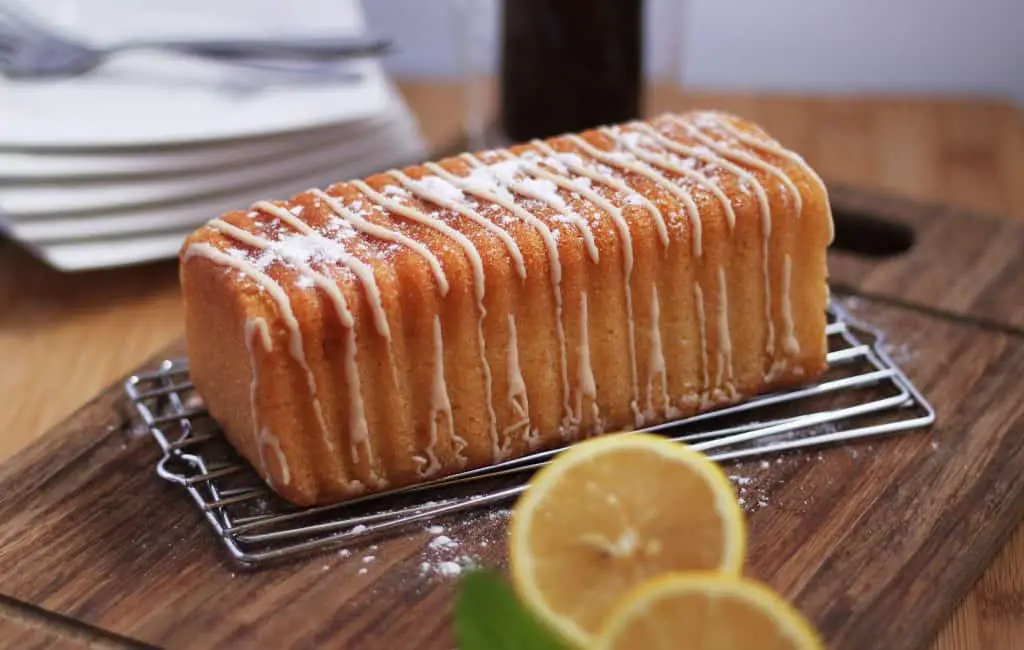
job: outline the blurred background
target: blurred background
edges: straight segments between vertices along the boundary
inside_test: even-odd
[[[828,2],[789,0],[758,2],[751,0],[648,0],[644,3],[643,30],[644,72],[649,78],[677,81],[693,89],[779,92],[979,94],[1008,97],[1024,103],[1024,3],[1014,0],[836,0]],[[365,5],[370,24],[404,45],[386,62],[387,68],[395,74],[411,77],[455,77],[462,74],[457,51],[448,45],[458,39],[458,23],[435,2],[416,0],[373,0]],[[462,4],[475,14],[475,38],[483,70],[498,70],[501,3],[491,0],[465,0]]]

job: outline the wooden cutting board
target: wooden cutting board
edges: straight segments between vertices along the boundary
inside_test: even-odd
[[[842,235],[851,215],[897,217],[914,228],[915,246],[898,256],[876,261],[837,251],[831,266],[837,294],[855,315],[881,328],[903,369],[938,409],[938,423],[929,431],[782,457],[781,461],[732,465],[728,473],[746,477],[752,530],[748,572],[778,588],[815,622],[833,649],[921,649],[986,566],[1024,514],[1024,227],[840,188],[833,191]],[[467,557],[483,564],[504,567],[507,509],[441,521],[455,548],[430,548],[431,535],[419,527],[343,557],[337,551],[269,570],[246,572],[234,567],[185,493],[155,477],[155,443],[124,425],[120,385],[115,385],[0,468],[0,616],[28,645],[56,638],[71,644],[87,639],[108,647],[158,646],[171,648],[250,647],[452,648],[450,609],[455,582],[436,573],[440,561]],[[160,355],[180,355],[180,341]]]

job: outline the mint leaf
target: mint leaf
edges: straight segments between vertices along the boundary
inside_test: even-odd
[[[533,615],[521,605],[512,589],[500,574],[486,570],[474,570],[464,575],[457,592],[455,616],[456,634],[460,650],[570,650],[569,646],[535,619]]]

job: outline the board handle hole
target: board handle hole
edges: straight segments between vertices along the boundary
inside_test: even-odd
[[[833,206],[833,216],[835,227],[835,236],[833,248],[861,256],[876,258],[892,257],[904,253],[914,246],[915,233],[912,227],[905,223],[875,214]]]

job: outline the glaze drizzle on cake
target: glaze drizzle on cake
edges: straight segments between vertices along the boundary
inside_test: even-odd
[[[194,240],[184,249],[183,263],[201,257],[235,274],[269,299],[278,318],[247,319],[243,334],[252,374],[249,391],[257,461],[267,476],[274,474],[286,485],[296,477],[287,461],[288,449],[260,417],[259,357],[272,352],[282,327],[288,352],[301,369],[325,453],[337,452],[337,435],[325,417],[317,376],[308,363],[302,329],[292,306],[291,290],[269,268],[287,269],[298,290],[320,296],[340,326],[344,365],[338,376],[347,394],[344,455],[375,490],[389,486],[388,448],[373,437],[367,413],[377,402],[373,392],[405,385],[410,328],[425,327],[430,348],[428,409],[419,415],[427,429],[413,456],[418,477],[427,478],[445,470],[442,454],[453,453],[459,467],[466,467],[475,453],[494,463],[541,444],[540,425],[531,409],[531,379],[523,373],[524,355],[547,354],[522,339],[516,292],[543,285],[550,292],[561,440],[603,433],[609,420],[591,358],[606,334],[595,326],[594,300],[620,294],[624,303],[625,367],[632,424],[639,427],[740,398],[737,364],[750,363],[735,353],[732,300],[750,300],[730,295],[729,258],[708,251],[736,233],[740,209],[759,211],[763,351],[760,378],[767,382],[785,371],[802,350],[792,298],[794,275],[800,268],[788,252],[772,259],[773,199],[799,216],[805,208],[800,186],[786,171],[796,169],[824,195],[824,184],[800,157],[722,113],[697,112],[602,128],[585,135],[568,135],[514,149],[463,155],[444,164],[426,163],[417,172],[393,170],[376,177],[308,191],[302,203],[255,202],[245,220],[213,219],[207,227],[222,237],[215,243]],[[414,256],[433,280],[435,302],[445,303],[459,274],[448,251],[456,251],[468,271],[476,334],[475,349],[489,442],[485,451],[476,450],[459,434],[448,377],[465,369],[446,364],[445,321],[438,312],[422,323],[398,323],[379,275],[380,264],[401,251]],[[696,393],[672,394],[676,370],[666,351],[677,349],[675,316],[666,317],[658,282],[640,287],[634,278],[650,262],[636,257],[635,233],[656,238],[662,257],[688,255],[694,285],[687,289],[695,323]],[[379,337],[390,387],[369,384],[361,372],[366,337]],[[488,275],[493,266],[477,243],[492,238],[505,256],[513,283],[493,297]],[[591,271],[617,265],[618,287],[590,286]],[[493,339],[488,307],[496,300],[503,304],[501,336]],[[726,227],[711,231],[701,215],[714,208]],[[415,234],[417,227],[435,232],[428,242]],[[347,488],[354,494],[366,488],[353,479]],[[528,262],[537,253],[547,260],[546,266]]]

